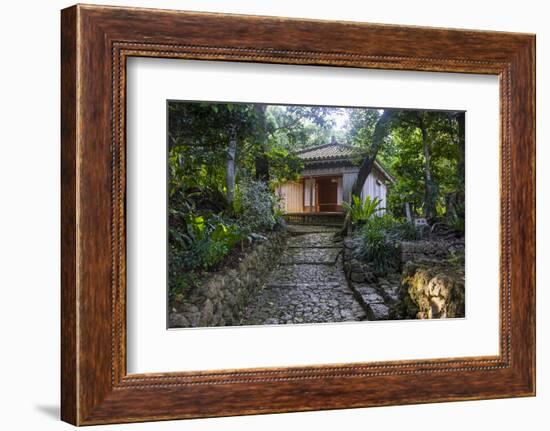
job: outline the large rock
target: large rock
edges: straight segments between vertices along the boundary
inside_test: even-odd
[[[400,294],[403,302],[402,311],[404,317],[425,319],[434,318],[447,318],[464,317],[465,307],[464,270],[462,266],[452,265],[447,262],[408,262],[403,269]]]

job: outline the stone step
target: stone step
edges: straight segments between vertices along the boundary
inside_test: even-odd
[[[290,225],[290,223],[287,227],[287,231],[292,235],[299,235],[313,233],[330,233],[334,234],[340,230],[336,227],[327,226],[307,225]]]
[[[374,317],[370,320],[387,320],[389,316],[389,308],[386,304],[382,303],[372,303],[374,304],[369,304],[369,307],[372,313],[372,317]]]
[[[354,287],[361,297],[366,304],[377,303],[381,303],[385,302],[384,298],[380,295],[374,287],[367,285],[362,285],[358,284],[354,286]]]
[[[280,289],[289,288],[287,289],[294,288],[323,288],[332,289],[341,287],[341,283],[334,281],[335,282],[312,283],[267,283],[265,287],[268,288],[282,288]]]
[[[334,238],[334,233],[309,233],[291,237],[287,243],[287,247],[330,247],[337,246],[341,247],[343,243],[342,240]]]
[[[337,282],[346,285],[345,275],[333,265],[298,264],[290,264],[288,265],[280,265],[272,272],[268,279],[268,283],[277,284],[321,283],[328,282]]]
[[[395,302],[399,300],[399,286],[386,285],[382,285],[379,287],[381,295],[385,298],[386,302]]]
[[[325,244],[327,245],[312,246],[292,245],[291,245],[286,248],[291,249],[342,249],[342,245],[340,244]]]
[[[296,248],[294,249],[290,249],[285,252],[282,257],[280,263],[285,264],[334,264],[336,261],[341,251],[340,249],[330,248]]]
[[[370,320],[386,320],[389,316],[389,306],[386,300],[375,287],[365,284],[359,284],[357,283],[352,286],[358,300],[365,309]]]

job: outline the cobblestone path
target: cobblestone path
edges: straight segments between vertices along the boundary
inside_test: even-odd
[[[301,226],[295,225],[288,228],[292,235],[288,242],[287,247],[280,259],[278,266],[272,271],[258,296],[246,309],[242,325],[248,325],[358,321],[367,319],[365,310],[355,297],[347,282],[342,265],[342,243],[334,241],[333,236],[337,229],[328,227]]]

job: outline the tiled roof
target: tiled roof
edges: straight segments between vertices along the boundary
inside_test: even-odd
[[[301,150],[296,152],[296,155],[305,162],[344,161],[351,161],[354,156],[360,156],[365,151],[350,145],[342,144],[335,142],[330,143]],[[393,181],[393,178],[377,159],[374,165],[388,180]]]
[[[344,159],[350,158],[361,153],[359,149],[350,145],[346,145],[337,143],[330,143],[301,150],[296,153],[298,157],[305,161],[323,160]]]

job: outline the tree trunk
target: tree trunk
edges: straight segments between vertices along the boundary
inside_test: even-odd
[[[227,188],[226,198],[229,205],[232,206],[234,195],[235,182],[236,178],[235,171],[235,162],[237,147],[237,129],[235,125],[231,126],[227,155],[226,166],[226,190]]]
[[[260,128],[259,126],[258,141],[259,153],[255,158],[255,173],[256,179],[266,182],[269,182],[270,177],[269,168],[269,162],[267,156],[267,142],[268,138],[267,133],[266,112],[267,104],[255,104],[254,108],[259,118]]]
[[[413,220],[411,212],[410,204],[409,202],[405,202],[405,211],[406,217],[408,222],[411,223],[413,222]]]
[[[428,137],[427,127],[425,119],[426,113],[419,115],[419,126],[421,130],[423,147],[424,161],[424,215],[427,220],[432,220],[436,217],[435,198],[435,186],[433,182],[431,171],[431,164],[430,143]]]
[[[377,154],[389,132],[392,120],[394,115],[393,111],[385,110],[376,123],[373,135],[373,140],[368,154],[363,160],[360,166],[359,171],[351,190],[351,196],[360,196],[362,190],[365,182],[372,170]],[[348,233],[351,226],[351,219],[349,211],[346,215],[342,229],[339,233],[340,235],[344,235]]]

